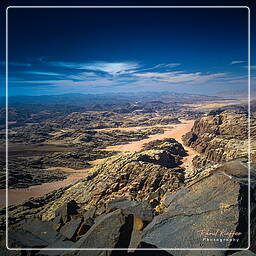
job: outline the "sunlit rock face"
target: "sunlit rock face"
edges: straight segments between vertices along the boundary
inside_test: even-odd
[[[201,167],[208,164],[219,163],[241,157],[248,157],[248,113],[244,110],[220,110],[218,111],[213,111],[207,116],[196,120],[192,129],[190,132],[183,136],[184,144],[193,148],[202,155],[196,157],[193,161],[194,167]],[[255,118],[251,118],[251,127],[250,131],[251,139],[251,159],[254,163],[256,160],[256,139],[256,123]]]

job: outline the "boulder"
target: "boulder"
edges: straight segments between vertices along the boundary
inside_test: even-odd
[[[92,207],[83,214],[84,219],[93,218],[94,218],[95,213],[96,211],[96,207],[94,207],[96,206]]]
[[[86,218],[88,219],[84,219],[84,220],[77,231],[77,235],[78,237],[84,235],[92,226],[95,222],[94,221],[92,218]]]
[[[55,216],[61,216],[64,223],[65,223],[70,220],[70,219],[72,215],[76,215],[78,213],[77,210],[79,207],[76,202],[75,200],[72,200],[66,203],[65,203],[55,211]]]
[[[123,212],[126,216],[127,215],[131,214],[140,218],[144,221],[151,222],[154,216],[154,210],[150,205],[149,203],[145,202],[139,202],[130,200],[123,198],[117,198],[107,203],[106,210],[109,211],[117,209],[122,209],[122,214]]]
[[[60,215],[56,217],[51,221],[53,229],[57,231],[59,231],[61,227],[62,227],[64,223],[63,224],[62,215],[61,217]]]
[[[8,233],[8,244],[10,248],[41,248],[46,247],[50,244],[31,233],[26,231],[20,230],[10,230]]]
[[[52,227],[50,222],[44,222],[37,219],[34,219],[24,224],[22,227],[23,230],[29,232],[35,236],[49,244],[53,244],[52,243],[57,241],[58,240],[64,240],[67,238],[52,228]]]
[[[246,232],[248,213],[247,186],[241,183],[247,170],[246,165],[234,163],[228,166],[237,166],[235,170],[220,167],[213,171],[210,176],[201,178],[194,181],[192,185],[171,196],[166,204],[166,208],[164,213],[156,216],[150,224],[144,229],[142,237],[142,243],[162,248],[239,248],[239,242]],[[173,251],[169,252],[175,256],[183,256],[188,255],[188,251]],[[216,255],[224,255],[222,251],[218,251]]]
[[[82,223],[83,219],[84,218],[75,218],[77,219],[73,219],[65,224],[60,230],[59,232],[70,240],[75,240],[75,238],[77,234],[78,230]]]
[[[129,246],[133,223],[132,219],[122,214],[121,210],[117,210],[106,215],[99,221],[95,223],[87,233],[83,236],[74,244],[73,248],[126,248]],[[105,254],[101,250],[97,251],[86,251],[86,256],[110,255],[110,252]],[[67,253],[67,255],[85,255],[85,251],[74,251],[71,253]]]

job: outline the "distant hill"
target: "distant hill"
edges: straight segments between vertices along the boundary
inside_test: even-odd
[[[210,96],[195,94],[178,93],[170,92],[137,92],[135,93],[119,93],[97,94],[73,94],[53,95],[31,96],[10,96],[8,100],[9,101],[9,105],[14,106],[18,104],[40,104],[44,105],[53,104],[60,104],[80,106],[86,106],[94,104],[123,104],[139,102],[160,101],[170,103],[170,102],[185,103],[193,103],[198,101],[207,100],[214,100],[219,97],[214,96]],[[2,107],[5,103],[5,98],[1,96],[0,103]]]
[[[242,90],[236,91],[228,90],[226,91],[222,91],[217,93],[217,96],[225,97],[230,98],[230,97],[232,98],[236,97],[237,98],[242,98],[240,99],[247,98],[248,96],[248,90]],[[256,99],[256,88],[251,88],[250,93],[251,91],[251,99]]]
[[[8,98],[8,118],[9,122],[15,122],[11,125],[20,125],[26,122],[39,122],[43,120],[51,118],[53,119],[58,117],[67,115],[74,112],[91,111],[109,111],[117,113],[129,113],[135,111],[152,112],[167,108],[177,107],[177,105],[187,103],[198,103],[204,101],[212,101],[220,98],[212,96],[173,93],[171,92],[144,92],[142,93],[125,93],[93,94],[73,94],[53,95],[31,96],[12,96]],[[1,97],[0,116],[0,123],[4,124],[6,116],[5,113],[5,98]]]

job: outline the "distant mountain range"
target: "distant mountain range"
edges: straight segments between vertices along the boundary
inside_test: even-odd
[[[80,106],[84,106],[94,104],[123,104],[139,102],[147,102],[159,100],[163,102],[184,103],[193,103],[197,101],[208,100],[214,100],[219,98],[215,96],[210,96],[195,94],[180,93],[170,92],[139,92],[137,93],[119,93],[97,94],[73,94],[53,95],[31,96],[10,96],[8,100],[9,104],[13,106],[19,104],[41,104],[45,105],[52,104],[60,104]],[[5,103],[5,97],[1,97],[1,103],[2,107]]]
[[[217,93],[217,97],[218,96],[229,98],[231,97],[234,98],[232,97],[239,98],[247,98],[248,96],[248,90],[242,90],[236,91],[228,90],[226,91],[222,91]],[[251,88],[250,92],[251,94],[251,98],[256,98],[256,88]]]

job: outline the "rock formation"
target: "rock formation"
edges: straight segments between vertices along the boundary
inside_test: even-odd
[[[212,111],[209,115],[196,120],[192,129],[190,132],[183,136],[184,144],[193,148],[201,154],[201,155],[194,158],[193,163],[195,167],[202,167],[209,164],[219,163],[237,158],[248,156],[248,116],[246,111],[238,110],[224,110]],[[256,143],[254,139],[256,138],[256,122],[254,118],[250,121],[251,127],[250,131],[251,137],[251,153],[252,161],[256,162]]]
[[[94,203],[101,208],[92,207],[86,211],[84,203],[85,199],[81,200],[78,195],[73,194],[72,198],[76,198],[78,202],[72,201],[66,202],[54,211],[47,204],[44,208],[52,214],[46,215],[46,210],[43,215],[46,220],[28,219],[12,226],[9,232],[9,246],[28,248],[48,248],[48,251],[37,251],[36,255],[89,255],[94,256],[99,255],[145,255],[140,251],[133,249],[138,248],[208,248],[246,248],[248,244],[248,196],[247,167],[244,159],[238,159],[226,163],[217,168],[204,177],[195,180],[190,184],[177,190],[169,190],[164,193],[161,200],[163,207],[161,215],[154,209],[152,203],[143,201],[139,198],[130,200],[121,196],[111,199],[107,196],[101,198],[105,203],[103,212],[101,204]],[[180,251],[164,249],[166,252],[160,251],[158,255],[187,256],[191,255],[225,255],[225,251],[215,251],[214,254],[210,251]],[[121,254],[116,254],[117,250],[106,254],[102,251],[50,251],[52,247],[57,248],[131,248]],[[252,219],[255,223],[255,200],[251,207]],[[251,192],[255,196],[255,179],[254,175],[251,184]],[[250,240],[255,241],[254,225],[251,226],[253,235]],[[64,193],[65,199],[68,200],[68,196]],[[256,249],[252,245],[251,250]]]
[[[134,153],[119,153],[106,159],[92,169],[90,175],[73,185],[48,194],[43,198],[33,199],[20,205],[9,207],[9,220],[8,245],[13,248],[28,248],[32,247],[36,249],[31,255],[95,256],[115,256],[119,255],[132,256],[152,255],[187,256],[198,256],[255,255],[256,247],[256,177],[254,151],[252,147],[251,181],[248,183],[247,128],[247,115],[245,111],[231,110],[218,110],[196,121],[192,130],[182,138],[186,144],[202,154],[194,162],[196,169],[200,170],[199,175],[191,176],[185,180],[185,169],[181,168],[182,158],[186,156],[186,152],[182,145],[173,139],[152,142],[146,145],[142,151]],[[122,251],[110,250],[99,250],[81,251],[80,248],[129,248]],[[250,251],[238,251],[248,247],[248,224],[251,228],[251,238]],[[29,255],[29,252],[18,253],[3,251],[3,255]],[[175,248],[196,248],[203,249],[199,251],[175,250]],[[255,123],[252,119],[252,138],[255,138]],[[139,249],[160,249],[150,253]],[[218,248],[223,250],[212,251],[205,248]],[[77,250],[65,251],[61,248],[72,248]],[[250,208],[248,203],[249,195],[249,188],[251,197]],[[51,248],[60,248],[59,250],[52,251]],[[234,251],[225,251],[231,247]],[[250,225],[248,221],[249,215],[251,219]]]
[[[96,214],[101,214],[106,211],[105,206],[107,202],[115,198],[122,197],[132,200],[143,201],[147,201],[155,208],[160,202],[162,195],[168,191],[175,191],[183,184],[184,176],[184,170],[178,165],[182,156],[178,154],[185,149],[175,150],[170,149],[169,151],[161,150],[148,150],[137,153],[120,153],[105,160],[100,164],[93,168],[91,174],[86,178],[63,192],[62,196],[55,202],[49,204],[41,214],[44,220],[49,220],[53,215],[56,209],[68,199],[74,198],[81,207],[88,211],[92,207],[97,207]],[[176,146],[182,148],[181,144],[175,142]]]

